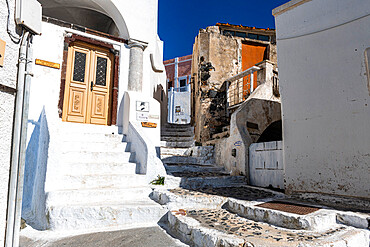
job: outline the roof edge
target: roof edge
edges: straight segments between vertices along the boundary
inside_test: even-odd
[[[292,0],[272,10],[272,15],[276,17],[277,16],[292,9],[305,3],[308,2],[313,1],[311,0]]]

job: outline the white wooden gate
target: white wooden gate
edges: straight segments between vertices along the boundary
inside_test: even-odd
[[[262,187],[266,187],[271,186],[275,188],[284,189],[284,167],[283,162],[282,141],[272,141],[274,142],[253,143],[249,148],[249,163],[250,181],[251,185]]]

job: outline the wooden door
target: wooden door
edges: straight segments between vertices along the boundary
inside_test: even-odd
[[[78,42],[69,47],[68,52],[64,100],[63,107],[63,113],[62,117],[63,121],[95,124],[108,125],[110,121],[110,105],[112,77],[112,65],[113,57],[109,50],[102,48]]]
[[[254,43],[243,43],[242,46],[242,69],[243,71],[247,69],[264,60],[267,47],[266,45]],[[250,82],[250,77],[248,76],[243,79],[243,99],[246,99],[250,93],[251,88],[250,85],[253,82]],[[257,86],[257,72],[254,72],[253,88],[255,89]]]

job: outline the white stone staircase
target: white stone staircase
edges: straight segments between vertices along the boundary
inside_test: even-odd
[[[99,228],[122,228],[155,225],[166,212],[164,208],[151,200],[149,196],[152,190],[146,180],[145,175],[136,173],[135,153],[130,153],[130,144],[124,141],[124,136],[117,134],[117,127],[64,123],[52,141],[48,159],[55,161],[59,165],[52,165],[48,175],[46,187],[46,209],[50,230],[77,230]]]

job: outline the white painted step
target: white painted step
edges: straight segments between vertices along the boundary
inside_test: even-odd
[[[126,142],[115,141],[113,142],[91,142],[85,141],[87,142],[79,141],[81,142],[71,141],[65,141],[59,146],[61,150],[65,151],[63,152],[70,151],[80,151],[101,152],[105,152],[109,151],[114,152],[122,152],[129,151],[129,149],[130,145]]]
[[[110,174],[106,175],[102,175],[98,174],[99,175],[70,175],[60,176],[58,180],[53,183],[54,187],[51,187],[50,190],[51,191],[62,189],[66,190],[71,189],[87,189],[112,187],[119,188],[129,188],[141,186],[147,186],[148,184],[146,180],[146,176],[137,174],[133,175],[114,175]]]
[[[61,156],[63,160],[63,162],[68,163],[93,163],[118,162],[127,163],[135,160],[134,153],[126,152],[103,152],[75,151],[66,151],[68,152],[63,152]]]
[[[107,126],[90,124],[86,124],[67,122],[61,122],[59,127],[57,131],[59,133],[98,133],[109,134],[113,133],[117,134],[118,132],[118,127],[116,126]]]
[[[49,221],[51,230],[64,230],[87,229],[110,227],[133,227],[136,225],[141,225],[145,224],[150,225],[156,225],[159,220],[166,214],[167,209],[147,198],[146,200],[123,202],[97,204],[84,204],[69,206],[61,206],[63,205],[52,206],[48,208]]]
[[[113,134],[95,133],[75,133],[71,132],[73,133],[68,133],[56,134],[55,137],[56,138],[61,142],[67,141],[68,142],[107,142],[123,142],[124,140],[124,136],[122,135]]]
[[[96,203],[98,204],[102,202],[122,202],[126,201],[143,199],[148,198],[152,190],[148,185],[144,187],[124,188],[104,188],[86,189],[64,190],[55,191],[51,191],[47,193],[47,203],[54,206],[59,205],[76,205],[84,203]]]
[[[136,174],[136,168],[137,164],[133,162],[120,163],[110,162],[106,162],[104,163],[67,163],[63,164],[64,169],[62,170],[65,172],[64,175],[94,175],[98,174],[102,175],[117,174]]]

